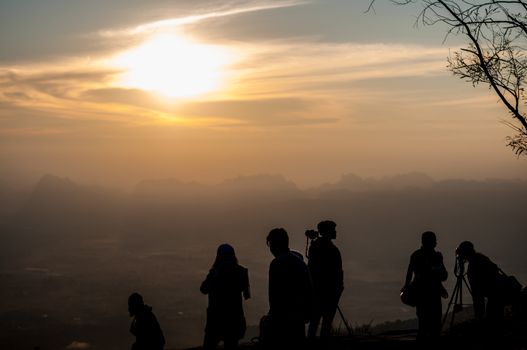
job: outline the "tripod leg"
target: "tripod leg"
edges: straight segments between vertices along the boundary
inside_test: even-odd
[[[471,287],[470,286],[466,278],[466,276],[463,276],[463,282],[464,282],[467,289],[470,295],[472,295]]]
[[[444,325],[447,319],[448,315],[449,312],[452,307],[455,298],[457,293],[457,288],[455,287],[450,298],[446,311],[443,318],[442,325],[444,328]]]
[[[348,336],[352,337],[352,330],[346,319],[343,314],[342,310],[341,310],[340,306],[337,305],[337,309],[340,316],[347,330],[348,334]]]
[[[449,328],[451,329],[453,326],[455,318],[455,315],[457,311],[457,305],[459,305],[459,301],[461,297],[461,286],[459,283],[459,279],[458,282],[456,284],[456,297],[454,301],[451,318]]]
[[[452,295],[449,301],[442,323],[442,329],[444,329],[445,324],[449,315],[450,310],[452,310],[451,316],[450,327],[451,328],[454,322],[455,313],[457,312],[456,307],[459,303],[460,302],[461,284],[462,283],[460,279],[458,277],[458,279],[452,293]]]
[[[463,275],[460,275],[457,279],[456,286],[457,294],[456,292],[456,297],[452,314],[451,325],[450,323],[450,327],[451,329],[454,323],[455,315],[455,314],[462,310],[463,306],[463,294],[462,290],[463,282]]]

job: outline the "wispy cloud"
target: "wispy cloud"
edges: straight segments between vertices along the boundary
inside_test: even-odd
[[[271,3],[264,1],[246,1],[241,3],[238,1],[233,1],[223,4],[221,8],[214,8],[199,14],[161,20],[143,24],[129,28],[101,30],[97,33],[103,37],[112,37],[142,35],[165,29],[171,29],[186,25],[192,24],[209,19],[224,17],[253,12],[277,9],[302,5],[310,3],[310,1],[300,0],[285,0]]]
[[[236,92],[240,95],[254,98],[258,96],[297,95],[325,96],[339,94],[349,95],[354,93],[350,88],[350,83],[360,81],[379,80],[378,89],[383,91],[382,79],[434,76],[445,73],[445,65],[446,49],[439,47],[429,47],[410,45],[386,44],[330,44],[313,41],[299,41],[293,42],[271,43],[247,49],[248,57],[233,69],[238,73]]]
[[[130,124],[181,123],[208,122],[212,125],[257,125],[261,126],[322,123],[334,122],[348,114],[345,103],[338,109],[338,102],[366,95],[356,83],[362,81],[379,81],[375,98],[381,101],[389,94],[389,88],[383,88],[382,79],[410,77],[433,77],[444,72],[445,48],[379,44],[329,44],[301,39],[294,41],[273,42],[236,47],[242,56],[235,65],[230,67],[230,80],[224,88],[212,94],[191,100],[167,101],[137,89],[123,89],[113,83],[118,72],[102,65],[103,60],[80,61],[60,64],[53,62],[36,66],[8,68],[0,68],[0,102],[13,108],[36,110],[62,119],[102,120]]]
[[[97,120],[136,125],[163,123],[209,123],[213,125],[236,125],[275,126],[298,124],[333,123],[348,115],[349,100],[362,99],[372,90],[365,92],[358,82],[377,81],[375,99],[382,102],[390,92],[383,85],[381,80],[411,77],[433,77],[444,73],[447,48],[394,44],[326,43],[313,38],[300,37],[266,42],[225,43],[238,57],[227,69],[227,83],[215,92],[192,99],[167,101],[139,89],[124,88],[116,83],[120,70],[107,64],[116,52],[90,58],[43,62],[37,64],[0,67],[0,104],[10,107],[1,114],[4,119],[16,109],[35,111],[50,118],[74,120]],[[309,4],[307,0],[260,1],[236,1],[223,2],[221,7],[199,9],[200,13],[141,24],[126,28],[99,31],[98,35],[126,45],[129,37],[142,38],[185,25],[199,23],[211,19],[232,16],[245,13],[279,9]],[[36,131],[25,128],[31,133]]]

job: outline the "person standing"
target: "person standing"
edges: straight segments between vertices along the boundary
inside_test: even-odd
[[[142,296],[138,293],[132,293],[128,299],[128,311],[133,320],[129,331],[137,338],[131,349],[134,350],[163,350],[165,343],[165,339],[160,326],[155,316],[152,311],[152,307],[145,305]]]
[[[246,323],[244,314],[242,297],[246,300],[250,298],[250,289],[248,271],[246,268],[239,265],[235,253],[234,248],[228,244],[223,244],[218,247],[215,261],[206,278],[201,285],[200,290],[203,294],[208,295],[207,321],[206,323],[203,349],[216,349],[220,341],[224,341],[224,349],[233,349],[237,348],[239,340],[245,335],[246,327]]]
[[[322,344],[326,343],[329,338],[333,321],[338,307],[339,300],[344,288],[342,262],[341,255],[339,249],[333,244],[332,240],[336,239],[336,223],[332,221],[321,221],[317,226],[319,237],[312,241],[309,251],[308,258],[308,266],[312,279],[314,291],[314,300],[313,311],[308,330],[308,337],[311,341],[315,339],[317,330],[321,320],[320,337]]]
[[[305,325],[310,317],[312,297],[312,287],[308,269],[300,254],[292,252],[289,248],[289,238],[287,232],[282,228],[275,228],[268,233],[267,244],[274,258],[270,263],[269,272],[269,310],[268,314],[269,338],[270,344],[265,345],[272,349],[301,349],[305,342]]]
[[[423,233],[421,238],[422,246],[411,255],[403,291],[409,287],[412,282],[416,295],[416,310],[418,321],[418,330],[417,339],[420,341],[433,341],[438,339],[440,335],[442,325],[441,321],[442,315],[442,304],[441,300],[442,296],[446,297],[446,291],[441,283],[448,278],[448,273],[443,262],[443,257],[441,253],[435,250],[437,243],[435,232],[427,231]]]

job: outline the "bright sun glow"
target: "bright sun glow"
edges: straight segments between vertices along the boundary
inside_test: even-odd
[[[118,82],[121,86],[140,89],[155,92],[168,97],[179,98],[188,98],[210,92],[219,88],[224,77],[224,68],[230,59],[226,50],[219,47],[195,43],[176,35],[163,34],[152,38],[137,47],[118,55],[112,62],[124,71]]]

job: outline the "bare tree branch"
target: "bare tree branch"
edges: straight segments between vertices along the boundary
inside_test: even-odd
[[[448,59],[448,69],[458,78],[468,81],[474,86],[482,84],[488,86],[497,96],[502,105],[506,108],[512,117],[512,121],[504,123],[514,130],[517,134],[507,138],[507,143],[517,155],[527,155],[527,101],[524,91],[527,75],[527,59],[525,55],[525,47],[527,47],[527,0],[392,0],[396,5],[421,4],[422,8],[415,22],[428,27],[442,22],[447,27],[445,39],[452,34],[467,38],[467,46],[452,53]],[[368,6],[373,8],[374,0]]]

